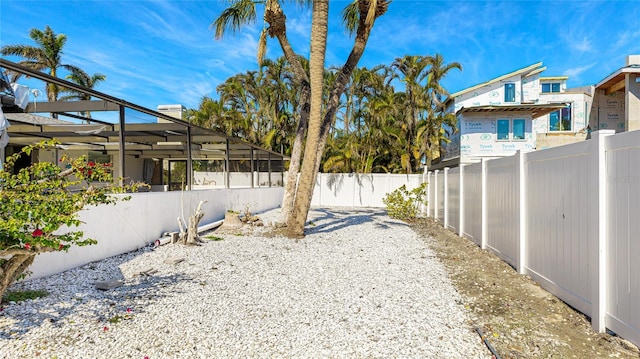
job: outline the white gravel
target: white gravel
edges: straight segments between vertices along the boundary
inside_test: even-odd
[[[208,242],[200,248],[169,244],[155,249],[150,247],[87,265],[57,275],[16,284],[12,289],[45,289],[50,293],[48,297],[6,305],[0,315],[0,358],[9,358],[364,358],[490,358],[489,352],[473,329],[458,294],[452,286],[445,270],[422,240],[405,223],[391,219],[381,210],[333,209],[312,209],[306,238],[297,241],[280,237],[269,238],[258,234],[238,235],[234,233],[220,235],[225,240]],[[95,290],[95,281],[124,280],[123,286],[107,291]],[[165,264],[164,259],[181,256],[185,261],[177,264]],[[149,276],[133,276],[149,267],[157,271]],[[260,216],[268,223],[278,212],[272,211]]]

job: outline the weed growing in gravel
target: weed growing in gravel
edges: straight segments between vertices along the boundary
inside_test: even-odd
[[[204,237],[212,241],[220,241],[224,240],[224,238],[217,236],[211,235]]]
[[[48,292],[44,290],[26,290],[22,291],[7,291],[2,299],[5,302],[20,302],[26,300],[39,298],[48,296]]]

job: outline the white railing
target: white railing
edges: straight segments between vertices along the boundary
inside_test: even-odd
[[[607,328],[640,346],[640,262],[635,258],[640,258],[640,131],[617,134],[612,131],[597,131],[587,141],[488,161],[426,174],[425,179],[429,182],[428,199],[434,205],[427,205],[427,215],[441,221],[449,228],[495,254],[515,268],[520,273],[529,275],[547,290],[590,317],[594,329],[601,332]],[[444,217],[439,206],[447,206],[448,216]]]

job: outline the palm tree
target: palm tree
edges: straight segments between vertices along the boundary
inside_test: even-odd
[[[352,73],[356,67],[363,53],[371,31],[376,19],[387,11],[389,1],[383,0],[354,0],[343,13],[356,13],[350,9],[358,8],[356,20],[354,15],[350,23],[357,23],[355,34],[355,40],[351,51],[345,63],[339,70],[330,90],[326,106],[320,125],[319,138],[315,138],[315,128],[316,124],[312,124],[310,119],[304,160],[294,206],[295,210],[290,213],[287,221],[289,234],[293,236],[304,236],[304,224],[308,215],[315,182],[329,133],[335,122],[337,110],[340,106],[340,99]],[[318,29],[314,30],[312,25],[312,57],[314,45],[326,49],[326,19],[328,8],[328,2],[320,1],[314,2],[313,22],[318,21],[316,25]],[[318,76],[319,69],[310,64],[310,76]],[[315,151],[315,159],[311,159],[314,154],[308,154],[307,151]],[[310,146],[310,142],[318,144]],[[319,96],[317,90],[314,96]],[[312,99],[312,103],[318,99]]]
[[[294,52],[286,33],[286,17],[281,9],[280,2],[276,0],[265,0],[261,2],[250,0],[234,0],[211,25],[215,32],[216,39],[221,39],[227,30],[239,31],[244,25],[254,23],[257,17],[256,5],[264,4],[264,26],[259,40],[258,51],[258,63],[261,63],[266,51],[266,43],[267,35],[278,40],[285,57],[291,66],[296,85],[300,87],[299,118],[288,171],[282,206],[282,212],[285,219],[292,208],[296,190],[296,178],[299,171],[302,148],[309,118],[310,84],[308,75],[299,61],[300,57]],[[304,1],[300,0],[299,3],[311,4],[311,1]]]
[[[84,71],[80,69],[74,69],[71,74],[67,75],[66,78],[70,81],[87,88],[93,89],[98,84],[106,79],[106,75],[100,73],[96,73],[90,76]],[[78,101],[91,99],[91,95],[84,92],[65,88],[61,88],[60,92],[66,93],[70,94],[58,98],[62,101],[78,100]],[[85,111],[80,113],[83,116],[89,119],[92,117],[89,111]]]
[[[75,66],[61,63],[61,57],[63,53],[63,48],[67,40],[66,34],[60,34],[56,35],[51,28],[47,25],[43,31],[34,28],[30,30],[29,36],[36,42],[37,46],[23,45],[8,45],[1,47],[0,52],[5,56],[19,56],[26,59],[18,62],[21,65],[37,71],[43,71],[48,70],[48,74],[57,78],[59,68],[62,68],[72,73],[81,70]],[[56,101],[60,90],[58,86],[52,83],[48,83],[46,87],[46,92],[48,101]],[[22,75],[18,73],[12,73],[12,82],[17,81]]]
[[[345,90],[347,84],[363,53],[371,31],[376,19],[386,13],[390,1],[386,0],[353,0],[343,11],[343,22],[348,30],[355,34],[355,40],[351,51],[345,63],[338,71],[335,79],[331,87],[323,119],[320,143],[317,149],[316,156],[318,158],[313,176],[317,176],[319,170],[320,160],[323,156],[324,148],[331,129],[335,122],[336,113],[340,105],[340,99]]]
[[[320,159],[316,157],[317,150],[320,145],[322,125],[322,111],[325,71],[324,67],[327,41],[329,5],[329,0],[315,0],[313,4],[310,58],[310,77],[311,93],[309,125],[301,171],[301,176],[294,202],[294,209],[287,219],[288,232],[291,236],[296,237],[304,236],[304,227],[308,214],[315,182],[314,172]]]
[[[459,62],[445,63],[443,56],[439,53],[434,56],[429,56],[427,57],[430,67],[427,77],[427,83],[426,83],[428,95],[432,105],[436,108],[441,109],[446,99],[449,95],[449,92],[442,86],[441,82],[451,70],[455,69],[462,70],[462,66]]]
[[[402,161],[406,163],[407,173],[411,173],[415,163],[414,146],[413,140],[415,137],[418,121],[422,112],[428,108],[426,92],[421,83],[429,74],[429,62],[427,57],[412,55],[405,55],[404,57],[395,59],[391,66],[395,73],[395,77],[400,79],[405,87],[405,101],[404,108],[406,109],[405,116],[399,124],[404,129],[406,138],[410,140],[406,142],[405,154]]]
[[[455,114],[447,113],[444,104],[449,94],[447,90],[442,87],[441,82],[448,73],[454,69],[462,70],[462,66],[458,62],[446,63],[442,55],[438,54],[434,56],[429,56],[428,61],[430,65],[430,69],[427,76],[426,90],[429,103],[429,110],[425,119],[425,123],[420,125],[421,128],[417,134],[417,140],[420,145],[419,151],[421,158],[425,158],[427,166],[431,165],[433,158],[442,158],[442,142],[449,142],[449,136],[457,131],[457,121]]]

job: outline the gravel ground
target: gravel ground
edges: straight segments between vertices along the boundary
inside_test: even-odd
[[[473,321],[481,330],[498,355],[503,359],[542,358],[640,358],[640,352],[634,344],[611,333],[596,333],[587,318],[542,288],[527,276],[519,274],[511,267],[489,251],[480,249],[476,244],[445,229],[439,224],[429,218],[413,222],[412,227],[426,242],[447,269],[449,277],[461,295]]]
[[[266,358],[490,358],[490,353],[475,332],[459,294],[453,287],[445,269],[425,243],[407,224],[390,219],[381,210],[312,209],[307,237],[297,241],[254,231],[230,230],[209,233],[217,237],[198,247],[167,245],[154,249],[150,247],[94,263],[50,277],[32,280],[15,285],[11,290],[44,289],[51,293],[47,297],[6,305],[0,314],[0,358]],[[104,280],[123,280],[125,285],[106,291],[95,290],[94,283]],[[278,212],[272,211],[259,216],[268,224]],[[185,259],[177,264],[164,263],[171,258]],[[147,270],[150,275],[135,275]]]

